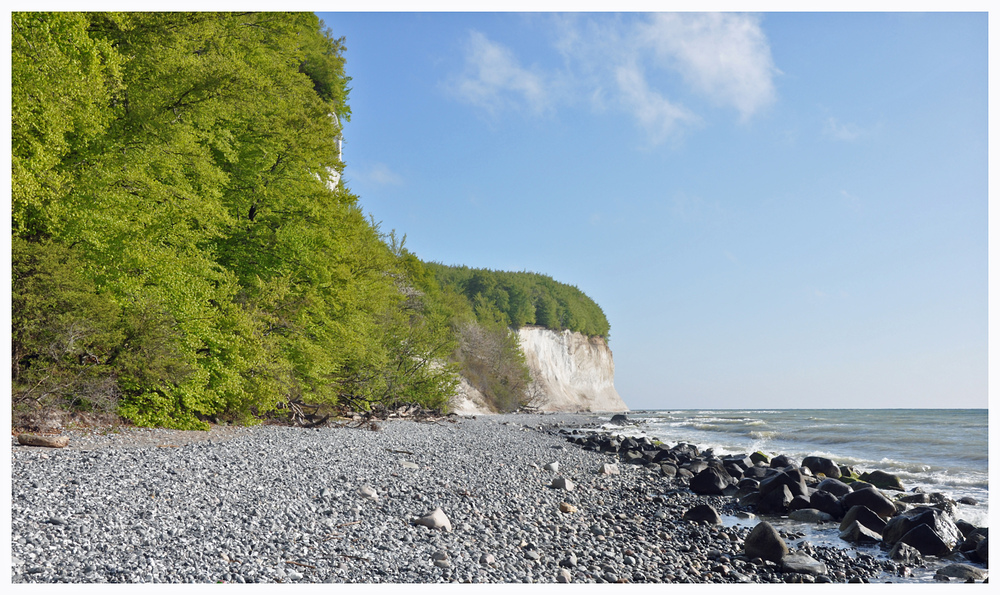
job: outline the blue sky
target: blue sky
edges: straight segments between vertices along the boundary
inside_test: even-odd
[[[407,234],[407,247],[425,260],[495,269],[536,271],[578,287],[601,304],[610,322],[618,391],[631,408],[722,408],[987,407],[988,361],[988,35],[986,14],[807,13],[705,14],[318,13],[336,36],[346,36],[352,115],[344,130],[345,182],[384,229]]]

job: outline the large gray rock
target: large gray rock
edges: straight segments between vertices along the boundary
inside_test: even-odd
[[[814,474],[822,474],[829,478],[838,478],[842,476],[839,468],[831,459],[815,456],[806,456],[802,462],[802,466],[808,468]]]
[[[822,480],[816,487],[817,490],[824,491],[829,493],[839,498],[844,496],[850,492],[851,488],[845,483],[835,478],[828,477],[828,478]]]
[[[699,504],[685,512],[682,516],[683,520],[694,521],[704,521],[714,525],[718,525],[722,524],[722,520],[718,512],[712,506],[705,504]]]
[[[890,551],[889,556],[892,560],[908,566],[916,566],[922,563],[922,557],[919,551],[907,544],[902,542],[897,542]]]
[[[744,542],[744,551],[749,559],[758,558],[778,563],[787,555],[789,551],[787,546],[775,528],[765,521],[761,521],[748,534]]]
[[[967,564],[955,563],[944,567],[937,570],[936,575],[944,576],[969,582],[974,581],[981,581],[987,577],[987,572],[983,570]]]
[[[840,528],[844,529],[856,520],[870,530],[881,535],[886,525],[886,521],[868,508],[861,505],[856,505],[849,509],[842,520]]]
[[[792,468],[783,468],[761,480],[759,488],[763,495],[778,488],[783,485],[787,487],[793,496],[809,496],[808,489],[802,476],[798,469]]]
[[[829,514],[813,508],[796,509],[789,513],[789,518],[801,522],[814,523],[832,522],[835,518]]]
[[[839,536],[843,540],[855,544],[871,544],[881,542],[881,536],[865,526],[855,519],[846,527],[840,530]]]
[[[841,519],[844,515],[844,509],[839,499],[834,494],[824,491],[816,491],[810,497],[810,505],[811,507],[824,512],[836,519]]]
[[[781,484],[778,488],[766,493],[757,492],[760,494],[756,502],[756,508],[759,513],[764,514],[776,514],[778,515],[786,513],[788,509],[788,505],[792,502],[793,498],[788,486]],[[741,499],[740,502],[742,505],[745,499]]]
[[[854,506],[864,506],[883,518],[890,518],[896,514],[896,508],[892,501],[887,498],[879,490],[872,488],[866,488],[859,490],[853,491],[843,497],[842,504],[847,511]]]
[[[901,481],[896,475],[879,470],[868,472],[860,474],[860,480],[867,482],[881,489],[886,489],[900,491],[905,491]]]
[[[931,507],[917,507],[892,518],[887,524],[882,533],[884,541],[889,544],[894,544],[920,525],[926,525],[939,537],[942,544],[949,550],[953,549],[963,538],[961,532],[947,513]],[[924,544],[924,550],[912,540],[920,539],[922,544],[926,539],[926,533],[918,533],[905,542],[915,547],[925,555],[942,555],[937,553],[929,554],[925,549],[930,550],[941,551],[943,547],[931,541]]]
[[[791,554],[784,556],[781,560],[781,567],[783,572],[788,572],[813,575],[818,576],[827,574],[827,568],[825,563],[818,561],[807,555],[803,554]]]
[[[690,481],[690,489],[697,494],[704,495],[722,495],[724,489],[730,485],[729,476],[715,467],[707,467],[693,477]]]
[[[921,524],[916,526],[899,539],[899,543],[905,543],[912,546],[925,556],[929,555],[933,556],[942,557],[946,556],[951,553],[953,545],[949,545],[932,527],[926,524]]]

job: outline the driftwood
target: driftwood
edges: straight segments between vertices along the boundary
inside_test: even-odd
[[[18,441],[21,445],[55,448],[63,448],[69,445],[69,438],[64,436],[39,435],[23,433],[17,436]]]

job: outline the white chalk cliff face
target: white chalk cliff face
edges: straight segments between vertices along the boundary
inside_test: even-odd
[[[539,327],[526,326],[519,330],[520,343],[534,382],[531,393],[537,395],[533,405],[544,411],[607,411],[612,412],[629,411],[614,386],[614,364],[611,351],[606,342],[599,337],[591,338],[579,333],[566,330],[559,332]]]
[[[614,387],[614,365],[611,350],[602,338],[592,338],[567,330],[559,332],[540,327],[528,326],[519,329],[519,341],[533,380],[529,393],[531,405],[542,411],[558,411],[565,412],[596,411],[619,412],[629,410]],[[482,394],[463,378],[450,404],[450,410],[460,415],[492,414]]]

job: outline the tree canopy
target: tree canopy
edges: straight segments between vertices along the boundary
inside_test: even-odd
[[[12,13],[12,398],[15,414],[52,406],[116,413],[140,425],[203,429],[207,420],[225,418],[245,422],[304,403],[366,408],[405,401],[444,407],[463,371],[491,344],[510,366],[483,371],[483,386],[494,386],[497,401],[506,409],[521,403],[527,374],[507,327],[534,324],[606,336],[609,328],[600,308],[576,289],[532,273],[503,273],[423,263],[363,213],[355,195],[339,181],[341,119],[350,120],[350,79],[345,73],[345,45],[312,13],[29,13]]]

